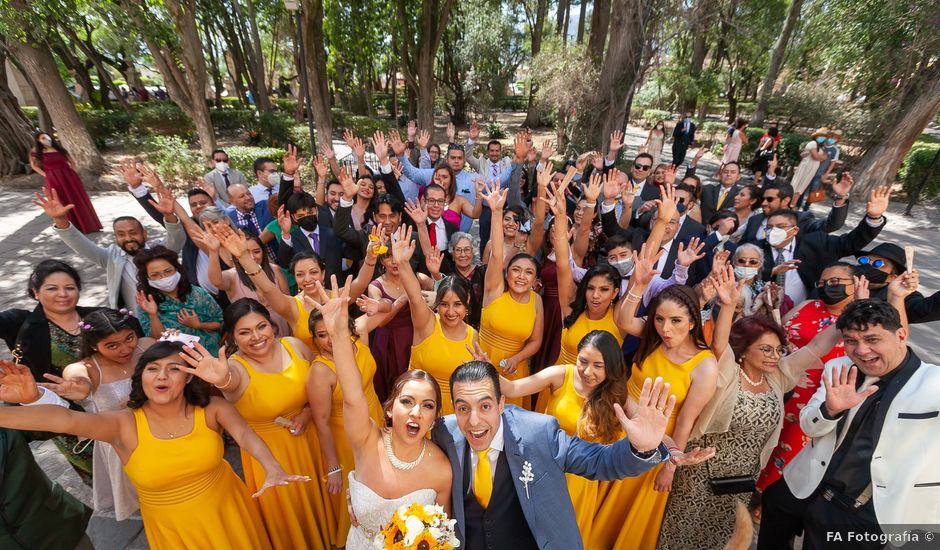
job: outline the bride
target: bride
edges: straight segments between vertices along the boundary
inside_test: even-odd
[[[433,377],[421,370],[408,371],[398,378],[388,399],[383,405],[387,426],[379,427],[370,417],[360,372],[357,366],[348,322],[349,280],[340,294],[327,301],[325,294],[320,296],[324,304],[308,301],[322,313],[324,323],[333,343],[333,354],[339,383],[343,390],[344,427],[355,459],[355,471],[349,473],[349,495],[353,512],[360,524],[350,529],[346,544],[348,550],[372,549],[375,537],[391,518],[397,507],[413,504],[440,504],[449,515],[452,477],[452,468],[446,455],[425,437],[439,415],[441,396],[440,389]],[[332,289],[338,288],[336,277],[332,276]]]

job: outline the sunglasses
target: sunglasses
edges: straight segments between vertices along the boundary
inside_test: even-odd
[[[775,200],[779,199],[779,197],[765,196],[763,197],[762,198],[762,202],[766,202],[765,203],[774,201]]]
[[[761,260],[754,258],[739,258],[735,261],[737,265],[748,266],[757,266],[761,265]]]
[[[862,256],[857,259],[859,265],[870,265],[874,268],[880,268],[884,266],[885,262],[879,259],[872,259],[867,256]]]
[[[636,163],[635,162],[634,167],[635,169],[641,171],[647,171],[651,169],[652,165],[644,165]]]

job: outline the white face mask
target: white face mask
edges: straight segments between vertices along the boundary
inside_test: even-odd
[[[47,147],[51,147],[52,145],[52,141],[50,137],[45,135],[44,135],[39,138],[39,141],[43,146]]]
[[[626,259],[618,261],[610,262],[608,263],[617,270],[621,277],[625,277],[629,276],[632,272],[634,267],[634,263],[632,259]]]
[[[279,185],[281,178],[281,174],[278,172],[273,172],[267,175],[267,181],[272,188]]]
[[[767,240],[769,244],[773,247],[779,247],[783,242],[787,240],[788,236],[787,230],[779,228],[773,228],[768,232],[767,236]]]
[[[734,272],[736,279],[741,280],[749,280],[757,276],[759,271],[757,267],[745,266],[735,266]]]
[[[215,167],[220,173],[224,173],[228,171],[229,167],[228,163],[224,162],[215,162]]]
[[[177,272],[170,276],[157,280],[149,279],[148,281],[150,286],[158,290],[165,292],[170,292],[176,289],[181,278],[181,273],[177,271]]]

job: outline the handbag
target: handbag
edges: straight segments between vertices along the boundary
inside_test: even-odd
[[[714,478],[711,476],[709,464],[710,460],[706,460],[705,463],[709,486],[713,494],[717,496],[730,494],[751,493],[756,490],[755,479],[754,475],[748,475],[730,476]],[[708,447],[707,436],[702,436],[706,447]]]
[[[825,189],[824,190],[821,184],[818,189],[809,193],[806,199],[808,204],[813,204],[824,201],[827,197],[827,193]]]

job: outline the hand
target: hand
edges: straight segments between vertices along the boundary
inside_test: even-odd
[[[514,139],[514,146],[515,158],[517,162],[522,162],[526,157],[531,147],[530,143],[528,141],[525,133],[518,133]]]
[[[539,197],[539,199],[547,205],[555,218],[559,219],[566,219],[565,203],[564,194],[556,189],[551,186],[545,189],[546,197]]]
[[[540,153],[540,158],[543,164],[547,164],[550,159],[556,152],[551,139],[545,139],[543,141]]]
[[[43,187],[44,193],[34,193],[33,203],[43,209],[44,213],[49,217],[56,221],[62,221],[67,220],[68,212],[75,207],[73,204],[63,205],[59,200],[57,192],[54,188]]]
[[[699,464],[711,458],[715,455],[716,449],[712,447],[703,448],[699,447],[694,447],[691,451],[687,452],[672,450],[670,452],[670,462],[676,466],[689,466]]]
[[[371,317],[377,314],[382,303],[382,300],[378,300],[365,295],[361,295],[356,300],[356,305],[366,316]]]
[[[688,247],[684,247],[684,243],[680,242],[677,254],[677,260],[679,264],[687,267],[691,266],[694,262],[706,257],[702,251],[705,245],[703,241],[700,241],[698,237],[693,237],[690,241]]]
[[[654,276],[660,273],[655,267],[664,251],[655,247],[649,247],[644,242],[638,255],[636,251],[633,252],[634,262],[634,270],[631,276],[632,285],[645,288],[650,283]]]
[[[212,234],[200,228],[197,228],[190,236],[191,240],[201,249],[218,253],[221,247],[220,241]]]
[[[312,419],[312,412],[310,408],[304,407],[300,413],[290,420],[290,425],[288,428],[289,433],[294,436],[299,436],[304,434],[309,423]]]
[[[320,150],[327,160],[335,159],[335,154],[332,148],[331,144],[329,140],[325,141],[327,142],[320,143]]]
[[[390,163],[392,167],[392,172],[396,180],[400,180],[402,176],[403,172],[403,168],[400,162],[397,157],[390,158]]]
[[[419,149],[427,149],[428,143],[430,142],[431,136],[430,132],[426,130],[421,130],[418,135],[417,139],[416,144]]]
[[[658,492],[668,492],[672,489],[672,484],[675,471],[675,466],[670,463],[663,466],[655,478],[654,485],[654,490]]]
[[[213,202],[216,200],[217,195],[215,187],[211,184],[207,182],[204,178],[198,176],[197,180],[197,184],[198,188],[204,191],[209,195]]]
[[[622,196],[622,188],[613,170],[605,176],[603,180],[603,191],[604,202],[614,203],[619,196]]]
[[[726,249],[722,249],[713,256],[713,262],[712,271],[714,272],[718,270],[723,269],[731,255],[730,251]]]
[[[436,247],[431,247],[426,255],[425,261],[429,272],[435,280],[440,275],[442,262],[443,262],[443,253]]]
[[[456,134],[457,134],[455,126],[450,120],[447,125],[446,131],[446,135],[448,142],[448,144],[456,142]]]
[[[181,324],[192,329],[199,330],[202,325],[197,313],[194,310],[182,309],[177,313],[177,321]]]
[[[707,149],[707,148],[703,146],[698,149],[693,159],[692,165],[693,164],[697,165],[698,161],[703,157]]]
[[[347,166],[341,170],[337,177],[343,189],[344,198],[349,201],[353,201],[357,195],[358,187],[354,179],[351,167]]]
[[[890,186],[883,186],[872,189],[867,207],[866,215],[870,219],[875,220],[880,219],[887,209],[889,202],[890,190]]]
[[[661,444],[666,428],[667,423],[675,406],[676,399],[675,395],[669,395],[670,383],[663,383],[663,378],[657,377],[654,383],[649,377],[645,379],[638,402],[630,417],[627,416],[620,404],[614,403],[615,412],[633,447],[640,452],[647,452],[656,448]]]
[[[426,204],[423,199],[419,199],[418,204],[410,200],[406,202],[404,208],[405,212],[412,220],[415,224],[419,226],[427,223],[427,211]]]
[[[283,157],[283,171],[285,175],[293,176],[305,160],[297,157],[297,151],[295,146],[288,144],[285,155]]]
[[[674,187],[670,186],[663,186],[659,189],[661,193],[659,211],[658,215],[660,219],[664,219],[668,222],[678,212],[675,194]]]
[[[779,163],[776,153],[768,162],[768,168],[766,174],[769,175],[775,175]]]
[[[126,158],[121,161],[119,170],[125,181],[131,188],[138,188],[142,183],[143,179],[137,167],[137,163],[136,159]]]
[[[324,288],[318,284],[319,302],[308,296],[304,296],[304,301],[308,308],[315,310],[321,313],[327,331],[333,339],[341,341],[350,336],[348,306],[350,299],[349,295],[352,277],[348,276],[342,289],[338,295],[335,289],[339,288],[336,275],[331,275],[331,289],[329,296]]]
[[[361,138],[354,137],[350,145],[353,153],[359,163],[362,164],[364,160],[365,156],[365,146]]]
[[[832,183],[831,186],[833,193],[847,199],[854,184],[854,179],[850,172],[844,172],[841,177]]]
[[[588,183],[584,188],[584,199],[589,203],[595,203],[600,195],[602,189],[605,185],[608,178],[600,173],[601,172],[596,170],[591,173]]]
[[[664,186],[672,187],[675,183],[676,178],[677,166],[669,163],[665,169],[664,182]]]
[[[371,140],[374,150],[381,164],[384,164],[388,157],[388,142],[383,131],[375,131]]]
[[[543,163],[542,168],[537,171],[537,181],[539,188],[546,189],[549,185],[555,173],[551,164],[552,163]]]
[[[465,345],[465,347],[475,361],[481,361],[493,364],[491,360],[487,353],[483,351],[479,344],[478,338],[473,338],[472,345]]]
[[[801,260],[795,259],[793,260],[785,261],[772,269],[771,275],[775,277],[790,270],[798,269]]]
[[[475,119],[471,123],[469,130],[469,138],[475,142],[479,139],[480,130],[479,124]]]
[[[661,200],[655,199],[643,202],[640,207],[637,211],[638,214],[642,214],[658,209],[661,205]]]
[[[150,185],[153,189],[157,190],[165,186],[159,176],[152,167],[145,163],[140,163],[138,167],[144,181]]]
[[[157,315],[158,307],[152,296],[146,294],[139,289],[136,293],[136,302],[143,312],[149,315]]]
[[[41,394],[29,368],[6,360],[0,360],[0,400],[9,403],[30,403],[39,399]]]
[[[505,366],[501,367],[503,374],[509,375],[513,375],[517,370],[520,360],[514,356],[505,359]]]
[[[389,132],[389,143],[396,157],[404,156],[407,148],[406,144],[402,142],[399,132],[395,129],[391,129]]]
[[[716,230],[719,234],[723,236],[727,236],[732,233],[734,229],[735,219],[730,217],[726,217],[720,219],[716,225]]]
[[[411,142],[415,141],[415,137],[417,132],[417,126],[416,121],[412,119],[413,120],[409,120],[406,126],[407,136],[407,141]]]
[[[861,276],[853,276],[854,285],[855,291],[853,295],[853,300],[862,300],[870,298],[869,280],[863,275]]]
[[[155,190],[158,198],[157,202],[150,198],[149,203],[156,208],[165,217],[173,216],[175,213],[176,200],[172,193],[168,188],[161,186]]]
[[[51,382],[39,383],[37,385],[53,392],[65,399],[73,401],[80,401],[88,397],[90,392],[90,388],[85,381],[81,381],[73,379],[67,379],[48,373],[44,373],[43,377]]]
[[[358,528],[359,526],[358,518],[356,516],[351,502],[351,498],[348,488],[346,494],[346,499],[347,509],[352,527]]]
[[[486,203],[492,211],[501,210],[505,204],[507,197],[508,189],[500,189],[500,181],[493,179],[488,183],[482,196]]]
[[[618,152],[623,147],[623,143],[624,133],[622,130],[616,130],[611,133],[610,137],[609,152]]]
[[[400,264],[404,264],[410,262],[412,256],[415,250],[416,244],[412,239],[412,227],[403,225],[396,231],[393,237],[392,252],[393,258]]]
[[[919,271],[915,269],[905,272],[897,276],[888,286],[888,296],[897,298],[903,300],[909,295],[916,291],[919,285]]]
[[[266,472],[266,476],[263,484],[256,493],[251,496],[256,499],[261,496],[264,492],[273,487],[287,485],[292,482],[309,482],[312,478],[302,475],[290,475],[285,472],[278,466],[277,470],[270,473]]]
[[[341,470],[326,476],[326,487],[328,494],[338,494],[342,491],[343,481],[343,474],[342,470]]]
[[[179,355],[189,366],[181,366],[180,370],[193,375],[214,386],[223,386],[231,381],[231,368],[228,363],[225,353],[225,346],[221,347],[217,356],[213,356],[206,348],[196,341],[192,346],[184,346]]]
[[[329,168],[326,162],[323,155],[315,155],[313,162],[313,166],[318,178],[321,182],[325,180],[329,172]]]
[[[745,281],[743,279],[735,282],[734,269],[731,265],[725,265],[723,269],[718,270],[714,275],[712,279],[719,301],[722,307],[736,307],[739,301]]]
[[[387,244],[388,238],[385,234],[383,224],[372,225],[368,239],[367,254],[366,262],[373,265],[377,262],[380,255],[385,254],[388,250]]]
[[[860,392],[856,390],[857,366],[843,366],[837,369],[832,369],[828,375],[824,373],[822,377],[826,393],[825,408],[830,417],[834,417],[860,404],[868,397],[878,391],[878,387],[873,385]]]
[[[242,230],[236,231],[227,225],[219,225],[209,228],[210,233],[218,239],[221,245],[236,259],[244,256],[247,252],[247,241]]]

